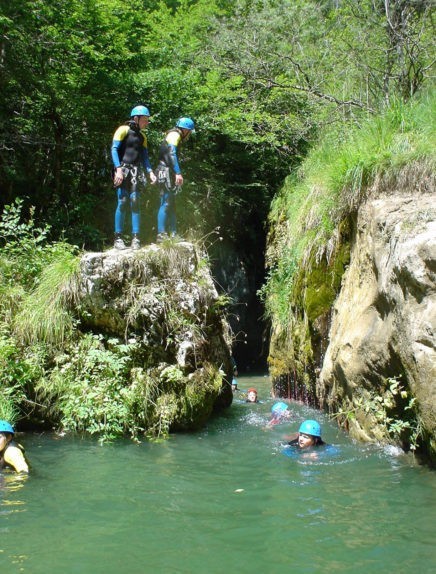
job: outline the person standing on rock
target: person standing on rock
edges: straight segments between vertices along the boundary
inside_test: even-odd
[[[169,235],[175,237],[177,227],[175,203],[175,197],[180,191],[184,181],[181,171],[178,158],[178,148],[183,142],[187,141],[190,135],[194,130],[195,127],[193,119],[186,117],[182,117],[176,122],[176,126],[167,132],[159,150],[159,162],[156,171],[157,178],[160,195],[160,203],[157,220],[157,241],[159,242]]]
[[[130,120],[116,130],[112,140],[111,153],[114,166],[113,180],[117,193],[117,206],[115,214],[115,233],[114,248],[125,250],[126,246],[122,237],[126,214],[130,206],[132,239],[131,245],[132,249],[140,249],[140,223],[139,192],[138,185],[141,175],[140,171],[144,168],[149,175],[152,184],[156,182],[156,177],[152,169],[149,158],[145,130],[149,122],[150,114],[148,108],[142,105],[138,105],[131,110]]]

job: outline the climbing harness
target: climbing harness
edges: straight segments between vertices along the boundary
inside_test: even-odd
[[[169,189],[171,188],[170,173],[170,171],[168,167],[161,163],[158,165],[156,177],[157,175],[157,183],[160,185],[165,185],[166,188]]]
[[[179,194],[182,190],[182,185],[176,185],[172,186],[171,184],[170,169],[163,163],[159,163],[159,164],[156,170],[157,183],[161,188],[161,195],[163,192],[162,188],[165,187],[165,191],[171,191],[175,195]]]
[[[127,164],[123,162],[121,165],[122,172],[123,174],[123,178],[125,179],[130,175],[131,186],[136,186],[137,182],[138,170],[138,166],[133,165],[131,164]]]

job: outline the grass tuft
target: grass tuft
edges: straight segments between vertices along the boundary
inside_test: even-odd
[[[77,300],[78,283],[77,278],[81,258],[66,251],[58,256],[56,260],[44,269],[37,287],[24,298],[20,311],[16,316],[14,322],[14,333],[18,341],[24,345],[42,342],[54,345],[60,345],[73,331],[74,319],[70,311],[71,304]]]
[[[270,270],[268,279],[260,293],[265,301],[267,315],[285,327],[289,322],[293,307],[301,297],[302,277],[308,276],[323,259],[329,265],[333,261],[345,237],[339,230],[368,196],[381,194],[390,186],[395,185],[400,191],[418,173],[422,174],[420,186],[422,193],[428,192],[434,181],[436,140],[434,121],[436,114],[436,96],[434,90],[407,104],[396,100],[378,116],[369,118],[363,125],[343,126],[343,130],[326,133],[318,145],[310,153],[297,172],[288,177],[281,191],[273,200],[269,220],[270,229],[267,248],[266,260]],[[331,281],[327,273],[326,280]]]

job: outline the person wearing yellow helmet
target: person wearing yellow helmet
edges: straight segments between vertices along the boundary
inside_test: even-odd
[[[117,129],[113,137],[111,149],[112,160],[114,165],[113,176],[114,185],[117,189],[117,206],[115,216],[115,235],[114,248],[119,249],[126,249],[122,236],[124,229],[124,222],[129,203],[130,204],[132,235],[131,249],[140,249],[140,241],[139,237],[140,229],[139,191],[138,187],[140,171],[143,167],[148,174],[152,184],[156,182],[156,177],[152,169],[149,158],[145,130],[149,122],[150,114],[148,108],[142,105],[137,105],[131,111],[131,116],[129,121]]]
[[[0,420],[0,468],[9,467],[18,472],[28,473],[29,471],[28,465],[24,456],[23,448],[13,441],[14,435],[14,430],[11,424],[4,420]]]

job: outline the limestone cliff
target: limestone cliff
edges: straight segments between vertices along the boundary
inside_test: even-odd
[[[393,177],[379,178],[366,192],[354,209],[349,210],[336,231],[331,252],[301,265],[294,286],[287,325],[273,321],[269,361],[273,378],[273,390],[277,396],[300,399],[326,410],[355,437],[370,441],[393,442],[405,448],[415,450],[429,460],[436,461],[436,202],[434,175],[428,165],[418,163],[407,167]]]
[[[318,384],[318,391],[322,404],[327,404],[334,410],[339,410],[347,420],[351,433],[366,439],[383,439],[385,429],[394,423],[393,414],[397,414],[406,428],[398,428],[399,438],[407,430],[408,410],[417,410],[419,428],[414,429],[417,442],[428,439],[433,450],[436,425],[436,341],[435,337],[436,315],[436,205],[434,193],[398,193],[393,189],[387,193],[366,202],[358,212],[355,236],[352,244],[350,264],[344,276],[341,291],[334,305],[329,340]]]

